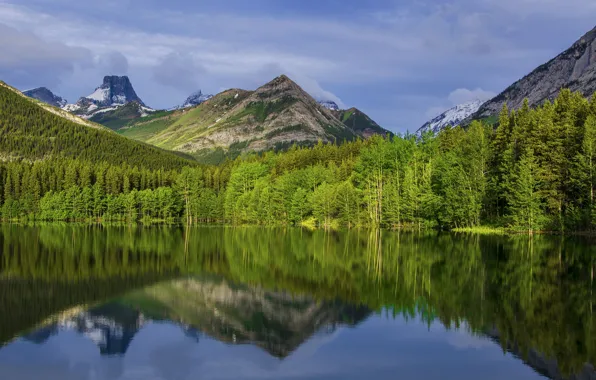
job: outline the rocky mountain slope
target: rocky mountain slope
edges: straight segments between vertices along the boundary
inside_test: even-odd
[[[253,91],[234,89],[225,91],[193,108],[173,111],[158,118],[150,117],[128,125],[121,131],[122,134],[168,149],[189,153],[197,157],[201,157],[216,150],[241,152],[251,150],[258,151],[288,147],[292,144],[311,145],[316,143],[320,140],[324,142],[339,142],[369,135],[375,132],[387,133],[374,122],[365,125],[355,122],[357,129],[352,129],[338,118],[341,114],[324,107],[286,76],[282,75]]]
[[[420,136],[425,133],[429,132],[437,133],[448,126],[456,126],[463,122],[467,118],[477,112],[482,104],[483,103],[478,100],[458,105],[448,110],[429,121],[417,130],[416,134]]]
[[[498,114],[505,102],[509,108],[517,109],[521,107],[524,99],[528,98],[530,106],[536,106],[548,99],[553,100],[562,88],[568,88],[573,91],[578,91],[585,96],[591,96],[596,90],[596,27],[583,36],[568,49],[548,62],[540,66],[523,78],[510,86],[497,96],[484,104],[480,108],[472,117],[476,119],[484,118]]]
[[[27,96],[48,104],[55,107],[60,108],[66,106],[67,101],[61,97],[56,95],[49,90],[45,87],[34,88],[36,89],[27,90],[22,93]]]

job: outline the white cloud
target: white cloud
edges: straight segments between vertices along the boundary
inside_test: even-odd
[[[450,93],[447,98],[450,103],[454,106],[460,104],[476,100],[486,101],[496,96],[496,93],[478,88],[472,90],[464,88],[458,88]]]

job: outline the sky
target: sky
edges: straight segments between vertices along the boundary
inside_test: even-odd
[[[187,96],[200,89],[205,93],[217,93],[229,88],[254,89],[281,74],[286,74],[318,100],[333,100],[343,107],[358,107],[383,127],[396,132],[415,131],[426,121],[456,104],[477,99],[486,100],[564,50],[596,25],[596,0],[303,0],[299,1],[281,0],[106,0],[98,1],[62,0],[0,0],[0,79],[22,90],[44,86],[73,103],[80,97],[91,94],[106,75],[128,75],[137,93],[152,108],[168,108],[182,103]]]

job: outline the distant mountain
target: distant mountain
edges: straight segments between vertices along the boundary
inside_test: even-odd
[[[190,95],[185,101],[180,108],[187,108],[196,106],[212,98],[213,96],[214,95],[207,94],[203,94],[201,90],[198,91]]]
[[[102,85],[98,87],[92,94],[81,98],[74,104],[68,104],[63,107],[64,110],[109,127],[111,129],[116,129],[120,128],[132,120],[153,114],[155,110],[146,106],[144,102],[138,97],[128,77],[126,76],[105,76]]]
[[[474,101],[458,105],[448,110],[429,121],[416,131],[416,135],[421,135],[429,131],[436,133],[440,132],[443,129],[448,126],[456,126],[463,122],[467,118],[477,112],[482,103],[479,99]]]
[[[339,111],[340,109],[340,107],[333,101],[327,100],[325,100],[317,102],[325,108],[329,110],[335,111]]]
[[[138,120],[128,125],[120,131],[124,135],[168,149],[189,153],[201,159],[212,154],[233,156],[245,151],[259,151],[286,148],[293,144],[306,145],[316,144],[319,140],[325,142],[339,142],[365,136],[375,131],[383,134],[388,133],[373,122],[363,125],[353,129],[337,118],[338,111],[331,111],[320,104],[288,77],[283,74],[254,91],[231,89],[216,95],[209,100],[193,108],[171,111],[161,116]]]
[[[29,98],[19,91],[0,81],[0,120],[4,121],[2,137],[0,141],[0,156],[3,160],[14,159],[36,160],[54,157],[73,157],[94,162],[106,162],[116,165],[125,163],[150,169],[157,168],[171,169],[193,164],[193,161],[182,158],[177,154],[131,140],[118,135],[101,125],[82,119],[63,110],[52,107],[36,99]]]
[[[51,91],[45,87],[41,87],[30,90],[22,92],[25,95],[43,102],[55,107],[60,108],[64,107],[67,103],[67,101],[61,97],[56,95]]]
[[[524,99],[528,98],[530,106],[541,105],[546,99],[553,100],[562,88],[568,88],[573,91],[579,91],[585,96],[591,96],[596,90],[596,28],[594,28],[574,43],[571,47],[548,62],[540,66],[523,78],[510,86],[497,96],[482,105],[472,118],[477,119],[490,117],[498,114],[505,102],[510,109],[516,109],[521,107]]]

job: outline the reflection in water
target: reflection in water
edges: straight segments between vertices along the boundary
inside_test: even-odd
[[[402,234],[383,231],[328,233],[321,231],[213,228],[98,228],[63,226],[19,227],[4,225],[1,230],[0,299],[4,312],[0,318],[0,340],[10,347],[15,337],[42,344],[64,331],[76,331],[94,341],[104,355],[123,355],[141,330],[156,323],[172,323],[195,340],[204,336],[230,344],[249,344],[258,346],[274,357],[286,358],[315,336],[332,334],[339,326],[355,326],[368,319],[374,310],[397,320],[421,321],[428,326],[442,325],[449,329],[465,326],[472,334],[489,337],[527,362],[535,370],[552,378],[566,378],[577,372],[581,379],[594,378],[593,368],[585,363],[596,363],[593,311],[594,247],[587,241],[557,237],[483,237],[467,235]]]

